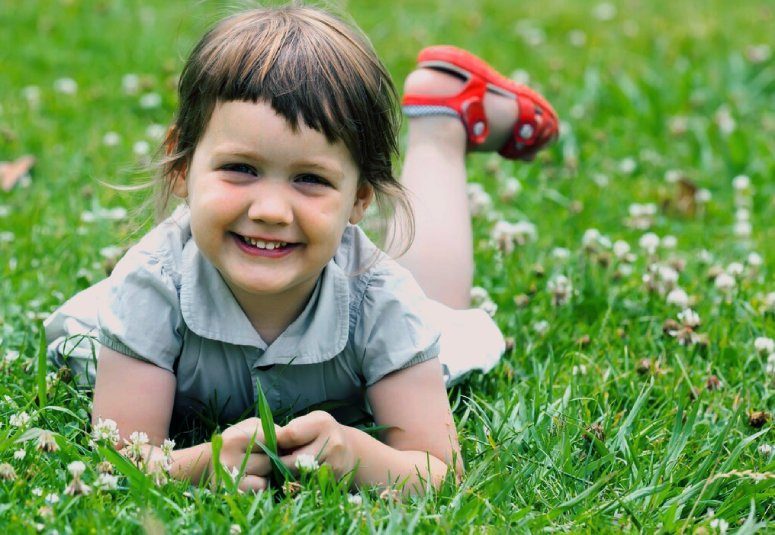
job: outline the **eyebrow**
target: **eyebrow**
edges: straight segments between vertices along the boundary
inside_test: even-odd
[[[247,149],[236,147],[225,147],[213,149],[212,157],[237,157],[246,159],[261,163],[265,161],[265,158],[258,154]],[[293,163],[293,167],[296,168],[315,171],[330,175],[334,178],[340,178],[343,174],[343,170],[338,166],[329,166],[322,163],[310,160],[301,160]]]

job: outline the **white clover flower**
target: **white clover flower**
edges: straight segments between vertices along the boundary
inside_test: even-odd
[[[701,188],[696,191],[694,197],[696,202],[702,204],[707,204],[712,198],[712,194],[709,190],[705,188]]]
[[[240,525],[238,524],[231,524],[229,530],[229,534],[232,535],[238,535],[242,533],[242,529]]]
[[[637,167],[637,163],[635,159],[631,157],[623,158],[619,163],[619,169],[622,173],[627,175],[631,174],[635,171]]]
[[[572,375],[576,376],[577,375],[583,375],[581,376],[587,375],[587,369],[585,365],[581,364],[579,365],[574,365],[572,369]]]
[[[106,473],[100,473],[95,481],[94,486],[99,490],[105,491],[114,490],[118,489],[118,476],[112,474]]]
[[[486,312],[490,317],[494,317],[496,313],[498,308],[497,304],[492,301],[488,299],[480,304],[478,307]]]
[[[114,420],[98,418],[98,422],[94,426],[92,430],[92,439],[96,442],[107,442],[110,444],[117,444],[120,440],[120,433],[117,424]]]
[[[137,156],[143,156],[147,155],[150,151],[150,145],[146,140],[141,140],[133,143],[133,153]]]
[[[34,85],[25,86],[22,90],[22,96],[28,103],[32,107],[37,107],[40,102],[40,96],[41,92],[39,87]]]
[[[675,305],[683,309],[687,308],[689,304],[689,297],[687,293],[682,289],[680,287],[676,287],[669,292],[666,299],[668,305]]]
[[[9,424],[14,427],[24,427],[29,423],[31,419],[30,415],[27,412],[23,411],[18,413],[12,414],[9,419]]]
[[[81,461],[73,461],[66,466],[68,470],[74,478],[80,478],[84,472],[86,468],[85,464]]]
[[[531,223],[525,221],[514,224],[502,220],[496,222],[491,232],[491,237],[501,251],[507,254],[512,253],[516,244],[523,245],[529,240],[535,240],[536,234],[535,226]]]
[[[557,260],[567,260],[570,256],[570,252],[567,248],[561,247],[554,247],[551,252],[551,256]]]
[[[632,274],[633,270],[633,265],[629,264],[624,263],[626,264],[621,264],[618,268],[619,274],[624,277],[628,277]]]
[[[750,211],[746,208],[738,208],[735,213],[735,219],[738,221],[749,221],[750,219]]]
[[[712,253],[706,249],[703,249],[697,252],[697,258],[701,263],[708,264],[712,263],[714,261],[714,257]]]
[[[123,92],[127,95],[134,95],[138,93],[140,86],[140,80],[139,76],[133,73],[126,73],[122,78],[122,88]]]
[[[765,310],[771,311],[775,309],[775,292],[770,292],[764,296],[763,302]]]
[[[489,294],[485,288],[477,286],[473,286],[470,291],[470,296],[472,303],[479,303],[485,300],[489,299]]]
[[[145,133],[146,137],[155,141],[159,141],[163,139],[167,132],[167,129],[163,125],[156,123],[147,126]]]
[[[659,265],[657,272],[661,281],[666,289],[670,289],[674,287],[678,282],[679,274],[675,269],[670,266],[666,265]]]
[[[766,374],[772,377],[775,378],[775,353],[773,353],[768,356],[766,366]]]
[[[586,33],[584,31],[577,29],[573,29],[568,34],[568,40],[571,45],[578,48],[585,46],[587,39]]]
[[[164,456],[167,457],[171,456],[176,444],[174,440],[170,439],[165,439],[161,447],[161,451]]]
[[[735,131],[736,127],[736,122],[730,111],[729,107],[725,105],[721,105],[717,110],[714,116],[714,120],[721,133],[727,135]]]
[[[607,236],[603,235],[595,228],[591,228],[586,230],[582,238],[582,244],[584,248],[590,251],[596,251],[600,249],[609,249],[612,245],[611,241]]]
[[[523,188],[521,182],[517,178],[513,177],[507,177],[503,182],[501,189],[500,195],[502,200],[506,201],[514,199],[521,192]]]
[[[613,243],[613,250],[614,254],[617,258],[621,259],[625,257],[630,253],[631,249],[629,243],[623,240],[618,240]]]
[[[513,235],[516,241],[520,245],[524,245],[528,240],[533,241],[536,239],[537,234],[535,225],[527,221],[521,221],[514,224],[512,228]]]
[[[362,505],[362,496],[359,494],[348,494],[348,498],[347,499],[349,504],[354,506],[358,506]]]
[[[728,522],[722,519],[716,518],[710,521],[710,527],[717,530],[722,535],[726,533],[728,529]]]
[[[674,249],[677,245],[677,238],[672,235],[667,235],[662,238],[661,242],[661,246],[666,249]]]
[[[26,450],[22,449],[17,449],[19,450],[15,450],[13,456],[15,460],[22,460],[25,458],[26,454]]]
[[[757,337],[754,341],[754,347],[757,352],[761,354],[768,354],[775,353],[775,340],[768,337],[762,337]]]
[[[752,232],[752,226],[750,222],[746,221],[737,221],[733,227],[733,232],[735,236],[742,238],[746,238],[751,236]]]
[[[38,497],[42,496],[43,492],[43,489],[39,487],[34,487],[31,491],[31,492],[34,496]]]
[[[150,92],[142,95],[139,101],[139,104],[142,109],[152,109],[160,107],[162,102],[162,98],[158,93]]]
[[[736,284],[734,277],[725,272],[721,272],[715,279],[715,284],[716,288],[723,292],[729,292],[735,288]]]
[[[665,172],[664,179],[667,183],[675,184],[683,177],[683,173],[679,170],[675,169],[670,169]]]
[[[142,459],[144,446],[148,444],[149,440],[146,433],[136,431],[131,433],[128,440],[125,440],[127,453],[129,458],[137,462]]]
[[[655,234],[650,232],[643,235],[639,240],[639,246],[647,252],[648,254],[653,255],[656,251],[659,246],[660,242],[660,238]]]
[[[121,138],[118,132],[110,131],[105,133],[102,139],[102,143],[106,146],[111,147],[119,145]]]
[[[745,269],[742,263],[738,262],[732,262],[727,266],[726,271],[728,274],[734,277],[739,277],[744,273]]]
[[[592,247],[596,246],[601,235],[599,231],[595,228],[591,228],[586,230],[582,237],[582,245],[585,247]]]
[[[489,194],[486,192],[481,184],[476,182],[469,182],[466,186],[469,208],[471,215],[476,216],[481,215],[489,211],[492,206],[492,200]]]
[[[54,90],[59,93],[67,95],[73,95],[77,93],[78,87],[77,82],[71,78],[64,77],[59,79],[55,80],[54,85]]]
[[[8,350],[10,351],[7,351],[4,357],[4,361],[9,364],[15,362],[20,357],[20,353],[18,351],[12,350]]]
[[[60,501],[60,498],[59,494],[55,493],[51,492],[53,493],[48,493],[44,499],[45,502],[50,505],[54,505]]]
[[[701,321],[699,316],[692,308],[687,308],[678,314],[678,318],[681,323],[686,326],[694,328],[700,325]]]
[[[768,444],[761,444],[757,449],[760,455],[765,456],[763,457],[768,457],[772,454],[773,450],[774,449],[772,445]]]
[[[739,192],[744,191],[749,189],[751,184],[750,178],[746,175],[739,175],[733,178],[732,183],[734,189]]]
[[[537,334],[541,335],[545,334],[548,330],[550,325],[548,321],[544,320],[536,321],[533,325],[533,329]]]
[[[757,268],[763,265],[763,259],[759,254],[755,252],[750,252],[746,260],[748,264],[752,267]]]
[[[306,454],[299,454],[295,462],[296,468],[301,472],[311,472],[315,471],[319,469],[319,465],[317,461],[314,456]]]
[[[553,304],[556,306],[560,306],[566,304],[572,295],[573,287],[571,282],[565,275],[557,275],[547,282],[547,289],[553,294]]]
[[[602,2],[597,4],[593,10],[593,16],[597,19],[601,21],[607,21],[611,20],[616,16],[617,10],[615,6],[611,3],[607,2]]]

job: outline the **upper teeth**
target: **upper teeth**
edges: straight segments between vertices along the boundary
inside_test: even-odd
[[[253,245],[258,248],[263,249],[274,250],[272,249],[283,247],[287,245],[287,242],[268,242],[260,240],[256,240],[248,237],[244,237],[245,240]]]

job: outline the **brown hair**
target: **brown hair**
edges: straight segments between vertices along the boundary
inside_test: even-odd
[[[187,170],[197,145],[204,133],[215,105],[225,101],[265,101],[296,130],[300,122],[325,135],[330,142],[341,141],[346,145],[360,171],[359,185],[367,182],[372,185],[380,217],[378,231],[382,247],[393,246],[397,229],[388,223],[394,214],[399,227],[405,229],[399,255],[405,253],[413,242],[414,232],[413,212],[406,191],[393,175],[392,161],[398,152],[397,136],[400,123],[396,91],[389,74],[363,33],[354,26],[321,9],[304,6],[290,5],[282,7],[253,9],[235,14],[217,23],[195,46],[184,67],[178,85],[179,101],[177,114],[163,145],[165,157],[161,159],[156,199],[156,220],[162,219],[166,214],[171,194],[172,179]]]

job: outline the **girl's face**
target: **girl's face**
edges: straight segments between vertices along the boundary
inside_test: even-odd
[[[251,298],[272,297],[305,300],[314,287],[320,273],[335,253],[348,222],[357,223],[370,203],[374,192],[369,185],[358,187],[359,172],[347,148],[341,141],[331,145],[323,135],[301,123],[295,133],[285,119],[264,102],[229,101],[216,105],[206,130],[195,150],[187,176],[176,179],[173,185],[173,194],[186,198],[190,207],[192,235],[199,249],[219,271],[244,308]],[[287,242],[286,246],[267,249],[278,242]],[[261,240],[257,247],[251,240]]]

